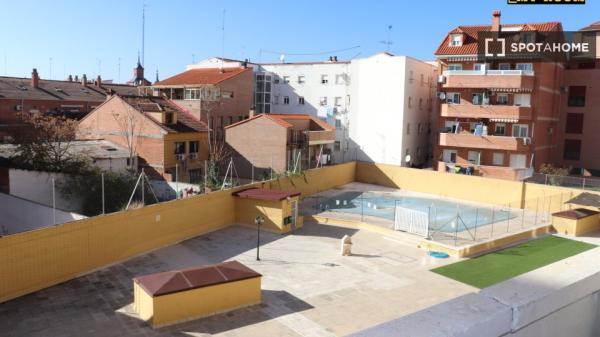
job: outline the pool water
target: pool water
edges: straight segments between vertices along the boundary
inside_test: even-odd
[[[493,207],[475,207],[471,205],[444,200],[420,197],[400,197],[367,192],[344,192],[336,196],[318,201],[318,207],[323,211],[327,210],[335,212],[359,214],[367,216],[377,217],[393,221],[395,216],[395,206],[402,207],[423,212],[429,214],[430,224],[430,230],[442,232],[450,232],[461,231],[496,222],[503,221],[517,217],[516,213],[510,212],[507,208]]]

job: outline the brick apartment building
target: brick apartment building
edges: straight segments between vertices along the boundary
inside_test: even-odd
[[[234,150],[236,157],[236,169],[239,177],[259,179],[266,174],[270,174],[271,168],[275,174],[287,171],[302,170],[328,164],[335,139],[335,128],[316,117],[305,114],[267,114],[263,113],[225,127],[227,144]]]
[[[154,95],[166,97],[188,110],[197,118],[207,123],[214,133],[213,139],[224,140],[224,127],[247,118],[253,105],[253,73],[251,68],[245,65],[240,67],[220,67],[188,69],[184,72],[158,82],[152,86]]]
[[[564,72],[564,88],[566,92],[566,98],[561,103],[560,127],[558,131],[559,138],[556,162],[566,167],[585,169],[593,171],[594,175],[600,175],[600,156],[598,148],[600,141],[600,133],[597,129],[600,125],[600,115],[598,110],[600,106],[600,56],[600,21],[583,28],[579,31],[596,33],[596,59],[594,63],[589,61],[584,62],[570,61]],[[590,174],[582,170],[572,173]]]
[[[106,100],[107,94],[116,93],[122,95],[138,95],[141,88],[131,85],[104,83],[99,75],[94,81],[88,80],[85,74],[81,78],[69,76],[66,81],[41,79],[36,69],[33,69],[31,78],[5,77],[0,77],[0,141],[3,141],[8,134],[7,129],[19,122],[17,117],[19,112],[38,112],[56,114],[76,118],[82,117]],[[134,75],[143,75],[143,69],[135,68]]]
[[[562,25],[558,22],[510,24],[500,24],[500,11],[494,11],[491,25],[459,26],[449,32],[435,52],[440,65],[439,88],[441,103],[438,125],[440,131],[434,158],[440,171],[459,171],[484,176],[515,180],[523,179],[543,163],[552,163],[558,148],[557,131],[559,119],[564,65],[560,63],[542,62],[538,59],[494,59],[483,63],[478,57],[478,32],[522,32],[526,36],[535,37],[536,32],[562,32]]]
[[[80,121],[78,136],[85,139],[105,139],[123,147],[138,156],[138,167],[155,178],[163,177],[169,181],[175,181],[197,183],[201,182],[203,178],[204,161],[208,159],[208,150],[207,145],[208,129],[207,125],[173,102],[161,97],[141,96],[125,96],[113,95]]]

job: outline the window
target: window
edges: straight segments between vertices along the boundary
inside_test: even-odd
[[[290,101],[290,100],[289,96],[284,96],[283,99],[283,104],[285,105],[289,105]]]
[[[463,67],[462,68],[462,64],[448,64],[448,70],[451,71],[462,71]]]
[[[530,94],[515,94],[514,97],[514,105],[517,106],[521,106],[528,107],[530,106],[531,96]]]
[[[319,101],[321,106],[326,106],[327,104],[327,98],[325,95],[324,97],[320,97]]]
[[[342,74],[337,74],[336,77],[336,84],[340,85],[345,84],[346,84],[345,76]]]
[[[274,77],[274,84],[279,84],[280,82],[280,81],[279,77]]]
[[[581,134],[583,131],[584,114],[578,113],[568,113],[567,116],[565,132],[567,133],[576,134]]]
[[[528,137],[528,125],[524,124],[514,124],[512,128],[512,136],[521,138]]]
[[[480,163],[481,152],[477,151],[468,151],[468,161],[472,164],[477,165],[481,164]]]
[[[508,94],[504,93],[498,93],[496,97],[496,103],[499,105],[507,105],[508,103]]]
[[[516,65],[516,69],[519,70],[526,72],[531,72],[533,71],[533,67],[532,63],[517,63]]]
[[[447,103],[454,104],[460,104],[461,100],[461,98],[460,93],[448,93],[446,99]]]
[[[340,141],[335,141],[334,144],[334,151],[340,151],[341,147]]]
[[[496,122],[495,127],[494,135],[501,136],[507,135],[506,134],[506,124],[504,123],[497,123]]]
[[[172,124],[173,124],[174,120],[173,115],[174,117],[173,113],[165,113],[165,124],[169,125]]]
[[[573,107],[581,107],[585,106],[585,102],[586,86],[569,86],[568,93],[569,93],[568,100],[568,106]]]
[[[305,82],[305,76],[301,75],[299,76],[298,76],[297,80],[298,84],[304,84]]]
[[[190,141],[189,144],[189,153],[198,153],[199,147],[199,141]]]
[[[305,103],[304,97],[300,96],[299,98],[298,96],[298,104],[300,105],[304,105]]]
[[[450,39],[450,46],[461,46],[462,44],[462,34],[451,34]]]
[[[420,74],[420,84],[423,85],[424,85],[424,75],[422,74]]]
[[[511,67],[510,63],[500,63],[499,66],[499,70],[510,70],[511,68]]]
[[[412,106],[412,98],[413,97],[409,96],[408,101],[408,107],[411,108]]]
[[[198,100],[202,97],[200,97],[201,90],[197,88],[194,88],[190,89],[185,89],[184,94],[184,99],[187,100]]]
[[[334,101],[335,106],[339,106],[338,107],[342,105],[342,97],[336,97],[335,96]]]
[[[472,104],[475,105],[481,105],[483,102],[483,94],[481,93],[476,93],[472,94]]]
[[[175,145],[175,149],[174,153],[177,154],[185,154],[185,142],[175,142],[174,145]]]
[[[534,43],[535,41],[535,33],[533,32],[523,32],[525,33],[521,33],[521,42],[526,43]]]
[[[328,75],[324,74],[325,75],[321,75],[321,84],[327,84],[328,82]]]
[[[457,153],[457,151],[455,150],[450,150],[446,149],[444,150],[443,151],[443,161],[447,163],[456,163]]]
[[[566,139],[564,143],[564,149],[563,158],[566,160],[578,160],[580,159],[581,147],[581,140],[567,139]]]
[[[279,103],[279,95],[274,95],[273,102],[274,104],[278,105]]]
[[[503,166],[504,164],[504,154],[502,153],[493,153],[493,165],[498,166]]]
[[[473,66],[473,70],[478,71],[483,71],[484,69],[485,64],[483,63],[475,63]]]
[[[290,81],[289,76],[283,76],[283,82],[284,84],[288,84]]]
[[[193,184],[197,184],[203,181],[202,173],[201,169],[193,169],[188,171],[189,173],[189,182]]]
[[[409,135],[410,135],[410,123],[407,123],[406,130],[406,134]]]
[[[221,94],[222,98],[226,99],[230,99],[234,97],[234,93],[231,91],[222,91]]]

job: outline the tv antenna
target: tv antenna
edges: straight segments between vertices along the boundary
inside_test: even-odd
[[[224,62],[224,58],[225,40],[225,19],[226,9],[223,9],[222,16],[222,36],[221,61],[221,68],[223,68]]]
[[[145,13],[146,3],[147,2],[143,1],[142,12],[142,42],[141,61],[142,67],[144,66],[145,40]]]
[[[391,35],[392,25],[388,25],[387,30],[387,40],[383,41],[378,41],[381,43],[386,45],[386,51],[389,52],[392,44],[393,44],[393,41],[391,41]]]

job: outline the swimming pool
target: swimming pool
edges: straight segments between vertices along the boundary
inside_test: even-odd
[[[465,230],[465,227],[469,229],[488,224],[511,219],[517,217],[516,212],[510,212],[507,208],[495,207],[476,207],[472,205],[446,200],[411,196],[401,197],[370,192],[344,192],[333,197],[320,199],[317,206],[322,211],[327,211],[357,214],[381,218],[394,222],[395,206],[402,207],[423,212],[429,215],[430,230],[442,232],[452,232]],[[456,219],[458,214],[461,219]]]

